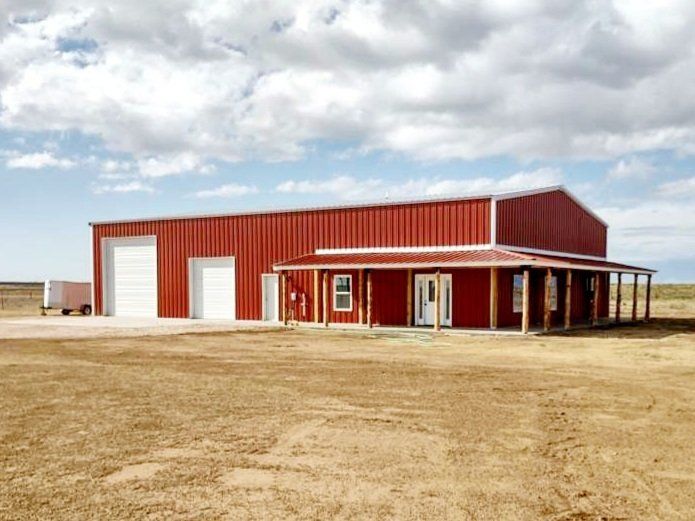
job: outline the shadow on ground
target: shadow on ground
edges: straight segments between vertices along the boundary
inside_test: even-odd
[[[669,337],[675,335],[695,333],[695,318],[655,318],[646,323],[635,323],[613,324],[605,325],[589,329],[583,329],[565,332],[566,331],[552,331],[546,334],[546,336],[562,336],[608,338],[619,339],[660,339]]]

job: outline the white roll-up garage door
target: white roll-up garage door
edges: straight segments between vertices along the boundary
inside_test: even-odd
[[[138,237],[132,238],[106,239],[104,243],[104,314],[118,316],[157,317],[157,254],[155,237]]]
[[[190,259],[190,301],[192,318],[219,319],[235,319],[235,262],[233,256],[223,258],[196,258]]]

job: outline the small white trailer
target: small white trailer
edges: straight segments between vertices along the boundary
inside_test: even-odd
[[[91,283],[86,283],[50,280],[46,280],[44,288],[44,300],[42,308],[43,314],[48,309],[60,309],[63,315],[67,315],[74,311],[78,311],[84,315],[90,315],[92,311],[91,292]]]

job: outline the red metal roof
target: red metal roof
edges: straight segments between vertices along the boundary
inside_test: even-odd
[[[590,260],[565,257],[545,256],[489,248],[487,249],[450,251],[386,252],[373,252],[317,253],[305,255],[273,265],[275,270],[346,269],[361,269],[366,268],[379,269],[450,267],[485,267],[520,266],[560,268],[646,274],[655,272],[651,270],[602,260]]]
[[[560,256],[538,255],[532,255],[535,266],[564,268],[564,267],[579,269],[593,270],[626,273],[651,274],[656,272],[655,270],[613,262],[605,260],[581,259]]]
[[[507,251],[491,249],[482,249],[478,250],[450,251],[392,252],[331,253],[327,254],[309,254],[281,263],[275,264],[274,269],[279,270],[319,269],[338,268],[346,269],[357,268],[388,268],[450,266],[475,266],[518,265],[526,259],[524,255]]]

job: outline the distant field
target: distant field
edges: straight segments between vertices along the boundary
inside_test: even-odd
[[[0,317],[7,317],[29,315],[35,315],[40,313],[39,309],[43,302],[43,283],[8,283],[0,282]]]

